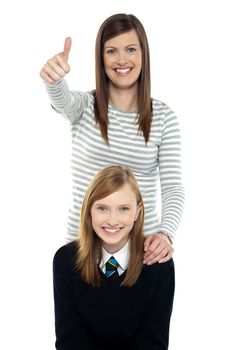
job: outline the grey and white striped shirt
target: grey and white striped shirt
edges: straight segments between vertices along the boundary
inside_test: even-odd
[[[173,238],[180,221],[183,209],[184,199],[184,190],[181,177],[181,142],[179,124],[176,116],[170,108],[160,101],[153,99],[153,119],[151,127],[150,138],[146,146],[143,135],[138,134],[138,127],[135,122],[137,112],[128,113],[120,111],[109,103],[109,119],[108,134],[110,146],[106,145],[95,122],[93,106],[94,100],[91,92],[70,91],[64,78],[55,84],[46,84],[52,105],[57,111],[70,121],[72,141],[72,156],[71,160],[72,174],[72,186],[73,190],[72,201],[69,211],[67,224],[68,234],[68,240],[73,240],[78,233],[80,211],[84,195],[90,182],[95,174],[103,168],[112,165],[120,165],[130,167],[136,178],[143,197],[145,209],[145,217],[144,234],[148,234],[160,231],[165,231]],[[161,187],[161,193],[162,213],[158,213],[157,199],[159,182]]]

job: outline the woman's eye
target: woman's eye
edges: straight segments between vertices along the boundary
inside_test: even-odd
[[[111,55],[115,54],[116,52],[116,50],[114,49],[111,49],[107,50],[107,53]]]
[[[128,52],[132,53],[136,51],[136,49],[134,48],[128,48]]]

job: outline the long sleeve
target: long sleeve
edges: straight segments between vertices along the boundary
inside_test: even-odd
[[[65,79],[63,79],[54,84],[45,83],[46,89],[50,98],[52,106],[57,112],[61,114],[72,123],[77,122],[84,110],[88,104],[88,93],[77,91],[69,91],[68,85]]]
[[[157,276],[149,276],[156,280],[156,284],[153,290],[153,294],[148,304],[143,318],[141,321],[141,326],[139,327],[135,341],[135,350],[168,350],[170,320],[172,311],[175,285],[174,263],[172,258],[167,262],[159,265],[159,271]]]
[[[79,314],[74,301],[72,281],[71,278],[71,269],[69,265],[69,258],[64,247],[62,250],[58,250],[54,257],[53,264],[54,292],[55,314],[56,345],[56,350],[91,350],[88,339]]]
[[[172,111],[167,107],[165,114],[164,123],[162,131],[161,143],[159,149],[159,170],[161,189],[162,205],[161,224],[159,229],[168,233],[173,238],[174,238],[177,228],[181,220],[183,209],[185,196],[181,173],[181,139],[179,123],[177,118],[173,111]]]

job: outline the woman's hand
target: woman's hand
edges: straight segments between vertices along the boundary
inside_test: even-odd
[[[158,234],[151,234],[145,239],[144,246],[144,251],[145,251],[143,263],[149,265],[153,264],[157,262],[162,263],[168,261],[172,257],[174,250],[174,249],[169,239],[166,235],[161,233],[156,233]]]
[[[50,84],[52,84],[60,80],[70,71],[70,67],[68,64],[69,53],[71,49],[72,41],[70,37],[65,38],[64,46],[64,50],[53,57],[47,61],[47,62],[43,67],[40,73],[41,78],[46,82]]]

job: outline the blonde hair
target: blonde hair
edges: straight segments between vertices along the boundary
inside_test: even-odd
[[[137,204],[142,203],[142,197],[135,178],[130,169],[119,166],[110,166],[100,171],[93,179],[88,188],[83,201],[80,220],[80,229],[77,240],[77,252],[75,262],[76,267],[80,272],[83,279],[89,284],[96,286],[101,286],[101,277],[99,271],[98,266],[102,258],[102,252],[100,239],[93,230],[91,216],[91,208],[95,201],[104,198],[120,189],[126,184],[128,184],[136,196]],[[143,247],[144,237],[143,233],[144,215],[143,205],[141,205],[141,209],[130,233],[129,240],[130,257],[126,275],[121,285],[124,286],[132,286],[137,280],[140,274],[143,265],[142,261],[143,255]]]

